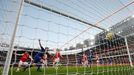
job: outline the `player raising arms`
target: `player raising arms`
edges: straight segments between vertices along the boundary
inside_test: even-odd
[[[45,46],[45,50],[41,44],[40,40],[39,38],[39,43],[41,50],[41,51],[36,54],[34,58],[34,63],[35,63],[37,67],[37,71],[40,71],[41,73],[41,69],[40,68],[42,64],[44,61],[44,59],[47,60],[45,56],[46,56],[49,55],[48,50],[50,48],[46,47]],[[47,55],[44,56],[45,53]],[[45,62],[47,62],[46,60]]]
[[[59,65],[60,59],[60,58],[64,58],[63,57],[60,52],[60,49],[56,49],[56,54],[54,56],[53,63],[53,67],[57,67]]]
[[[22,56],[20,59],[19,63],[18,64],[17,71],[16,69],[17,72],[20,71],[20,67],[23,66],[24,66],[24,72],[28,67],[28,62],[27,61],[29,58],[33,61],[32,57],[31,57],[27,51],[26,51],[22,54],[14,54],[17,55]]]
[[[88,67],[88,58],[86,54],[84,53],[83,52],[82,61],[83,66],[87,67],[86,66]]]

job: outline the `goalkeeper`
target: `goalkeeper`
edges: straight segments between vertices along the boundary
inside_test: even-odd
[[[41,44],[40,40],[39,38],[39,43],[41,50],[41,51],[36,54],[34,58],[34,63],[35,63],[37,67],[37,71],[41,72],[41,68],[40,70],[42,64],[44,60],[43,59],[43,55],[45,54],[49,55],[48,50],[50,48],[46,47],[45,46],[45,50]]]

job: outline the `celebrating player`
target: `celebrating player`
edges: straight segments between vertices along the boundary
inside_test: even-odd
[[[88,66],[88,59],[86,54],[84,53],[83,52],[82,62],[83,66]]]
[[[47,47],[45,47],[45,50],[41,44],[40,40],[39,39],[39,43],[41,50],[41,51],[36,54],[34,58],[34,63],[35,63],[37,67],[37,71],[40,71],[41,73],[41,69],[40,68],[43,62],[45,61],[43,59],[44,57],[43,58],[44,54],[49,54],[48,51],[49,48]],[[46,60],[46,59],[45,58],[45,60]]]
[[[15,54],[18,55],[23,56],[20,58],[20,62],[19,60],[17,71],[16,69],[17,72],[20,71],[20,67],[23,66],[24,66],[24,71],[28,68],[28,64],[27,60],[30,58],[32,61],[33,59],[32,58],[26,50],[24,54]]]
[[[64,58],[63,57],[61,54],[59,49],[56,49],[56,54],[54,55],[53,66],[53,67],[56,66],[57,67],[60,61],[60,58]]]

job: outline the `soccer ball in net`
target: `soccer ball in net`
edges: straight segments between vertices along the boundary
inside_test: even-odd
[[[106,34],[106,39],[108,40],[112,40],[114,36],[114,33],[110,32]]]

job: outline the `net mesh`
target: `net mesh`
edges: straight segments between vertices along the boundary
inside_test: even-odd
[[[85,2],[81,0],[71,0],[67,1],[57,0],[54,1],[50,0],[24,0],[23,7],[23,11],[20,16],[21,16],[18,26],[17,33],[15,37],[16,38],[14,44],[13,52],[9,74],[10,75],[68,75],[133,75],[133,64],[134,60],[133,47],[133,41],[134,19],[132,15],[133,13],[133,2],[128,0],[129,1],[125,1],[115,0],[117,1],[110,0],[106,1],[92,0],[91,2],[87,0]],[[0,12],[2,17],[0,17],[0,62],[0,74],[2,74],[3,66],[6,66],[5,62],[7,54],[8,49],[10,45],[10,42],[16,20],[16,15],[19,9],[20,1],[14,0],[9,1],[3,0],[0,3],[1,9],[0,7]],[[19,72],[16,72],[18,64],[19,64],[21,56],[15,54],[23,54],[26,50],[33,59],[38,52],[40,52],[40,47],[38,41],[39,38],[43,47],[49,47],[49,52],[51,56],[47,58],[47,66],[41,63],[38,64],[42,66],[41,68],[42,72],[36,71],[37,67],[33,61],[29,60],[27,61],[28,65],[28,69],[25,71],[23,71],[24,65],[21,67]],[[60,53],[64,57],[60,59],[60,62],[53,66],[53,58],[56,53],[56,48],[58,48],[61,50]],[[115,35],[110,36],[110,39],[107,39],[106,37],[108,33],[112,33]],[[71,19],[70,15],[79,19],[83,21],[81,21]],[[98,28],[93,27],[88,23],[94,24],[92,25],[98,26]],[[61,12],[57,14],[54,10]],[[111,2],[115,4],[114,7]],[[69,14],[66,16],[62,14]],[[106,29],[105,31],[100,28]],[[88,24],[82,22],[87,22]],[[50,10],[46,8],[52,9]]]

